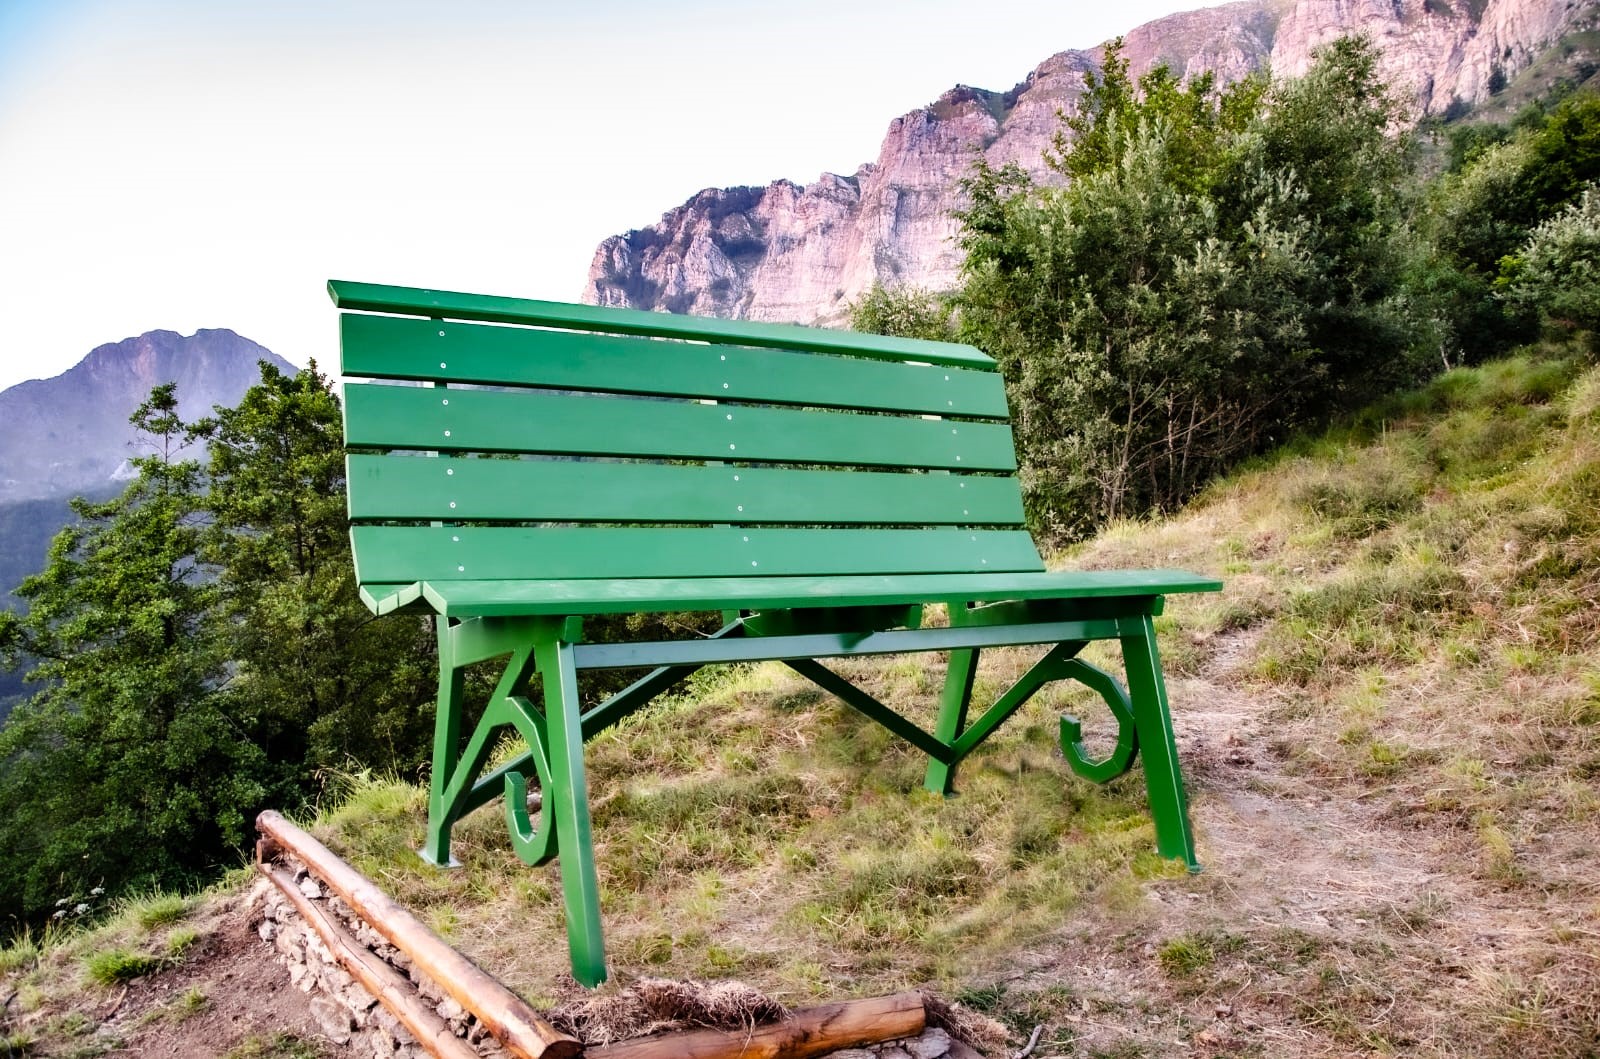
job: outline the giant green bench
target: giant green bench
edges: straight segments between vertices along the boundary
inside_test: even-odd
[[[337,281],[329,283],[340,317],[351,538],[361,596],[377,614],[431,609],[437,616],[440,680],[424,859],[449,865],[452,824],[474,809],[502,796],[513,850],[531,866],[559,857],[573,975],[591,987],[607,976],[582,744],[708,664],[777,659],[928,754],[927,788],[951,794],[956,766],[1045,683],[1072,678],[1101,695],[1119,724],[1115,750],[1100,760],[1084,752],[1076,719],[1061,719],[1061,746],[1073,771],[1100,783],[1125,773],[1141,750],[1158,853],[1197,866],[1153,625],[1166,594],[1219,590],[1219,581],[1181,571],[1047,571],[1026,529],[1003,382],[992,360],[969,346],[831,331]],[[900,652],[950,652],[935,728],[931,733],[887,707],[818,660]],[[720,610],[726,624],[712,637],[651,642],[586,642],[585,616]],[[1009,645],[1043,645],[1043,657],[971,723],[967,714],[980,650]],[[463,667],[504,657],[504,672],[471,733],[464,732]],[[648,675],[586,710],[577,691],[582,671],[646,668]],[[1075,656],[1095,640],[1119,641],[1127,684]],[[508,728],[526,742],[527,752],[490,770],[489,757]],[[536,824],[527,808],[529,773],[542,791]],[[949,623],[925,628],[925,611],[943,605]],[[537,678],[542,710],[524,694]]]

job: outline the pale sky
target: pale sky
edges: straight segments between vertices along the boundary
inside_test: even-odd
[[[296,363],[336,368],[335,314],[323,288],[328,277],[576,301],[596,245],[606,236],[647,225],[703,187],[813,180],[824,170],[848,174],[875,157],[889,121],[960,83],[1007,90],[1053,52],[1089,47],[1164,14],[1206,5],[1204,0],[1127,0],[1114,4],[1032,0],[809,0],[779,5],[747,0],[521,0],[256,0],[0,0],[0,388],[64,371],[95,346],[154,329],[232,328]]]

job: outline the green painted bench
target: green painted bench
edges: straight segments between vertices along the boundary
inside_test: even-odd
[[[1158,852],[1197,867],[1152,621],[1166,594],[1219,590],[1219,581],[1176,570],[1047,572],[1025,527],[1004,387],[993,362],[973,347],[782,325],[769,325],[336,281],[329,286],[340,316],[351,537],[362,597],[377,614],[426,609],[438,614],[440,680],[425,859],[448,865],[452,825],[466,813],[502,796],[513,850],[531,866],[559,858],[574,976],[593,987],[606,973],[582,743],[708,664],[778,659],[928,754],[927,788],[950,794],[957,764],[1046,682],[1074,678],[1100,694],[1118,720],[1118,743],[1104,760],[1083,751],[1076,719],[1062,718],[1062,749],[1075,772],[1100,783],[1125,773],[1141,750]],[[950,652],[935,729],[930,733],[840,677],[818,659],[915,651]],[[726,625],[709,639],[590,644],[581,633],[584,616],[720,610]],[[967,717],[979,653],[985,647],[1044,645],[1044,657],[973,721]],[[500,680],[471,734],[463,732],[463,666],[506,657]],[[583,670],[648,667],[648,674],[601,704],[582,709],[576,683]],[[1075,656],[1094,640],[1120,641],[1127,685]],[[491,770],[487,760],[508,727],[526,741],[528,752]],[[526,778],[532,772],[543,794],[537,822],[528,813]],[[948,626],[922,627],[929,605],[947,607]],[[543,710],[522,693],[537,678]]]

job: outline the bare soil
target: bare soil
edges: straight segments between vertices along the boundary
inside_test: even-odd
[[[256,934],[242,894],[219,907],[214,930],[188,960],[172,970],[130,983],[113,1016],[106,1021],[104,1031],[122,1039],[123,1045],[107,1055],[214,1059],[236,1049],[264,1057],[290,1053],[284,1045],[272,1045],[287,1038],[299,1043],[300,1053],[339,1054],[324,1041],[309,1008],[309,996],[293,986],[275,951]],[[206,1003],[192,1014],[185,1014],[184,996],[193,989],[204,995]]]

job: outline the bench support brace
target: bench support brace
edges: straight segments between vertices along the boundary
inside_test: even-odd
[[[926,789],[951,795],[958,764],[1047,683],[1074,679],[1100,694],[1119,724],[1116,746],[1107,758],[1095,761],[1083,750],[1079,720],[1067,715],[1061,719],[1061,747],[1074,773],[1101,784],[1127,773],[1141,750],[1158,851],[1198,869],[1150,613],[1051,623],[1028,623],[1026,611],[951,605],[951,629],[875,633],[872,625],[841,635],[804,631],[805,620],[732,621],[711,639],[749,643],[652,645],[605,661],[635,660],[653,655],[664,664],[586,713],[580,710],[576,674],[601,660],[600,648],[577,645],[577,624],[550,617],[471,619],[454,627],[439,619],[440,687],[428,828],[421,856],[435,865],[450,865],[450,829],[463,815],[501,795],[512,849],[529,866],[559,860],[574,977],[592,987],[607,977],[582,743],[678,684],[704,664],[747,656],[777,659],[929,755]],[[925,638],[924,649],[950,649],[936,727],[931,734],[811,657],[796,657],[795,647],[826,647],[833,656],[879,653],[886,648],[913,646],[912,637]],[[1060,640],[971,724],[967,723],[980,650],[989,645],[1039,642],[1046,631],[1081,637]],[[503,656],[506,666],[474,731],[462,746],[464,666]],[[1092,639],[1120,640],[1128,684],[1076,657]],[[486,773],[484,769],[502,730],[514,728],[529,749]],[[541,790],[537,822],[528,809],[528,773],[531,769]],[[542,712],[521,692],[537,676],[544,697]],[[1013,616],[1025,618],[1021,626],[1007,626]],[[774,632],[768,644],[756,631]]]

